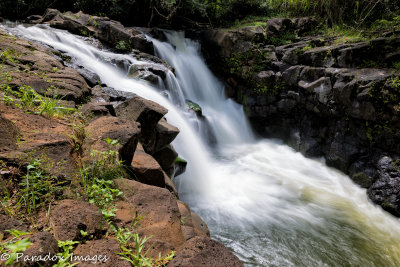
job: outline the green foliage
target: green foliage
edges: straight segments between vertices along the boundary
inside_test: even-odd
[[[27,173],[22,178],[19,184],[20,188],[18,193],[20,196],[20,201],[22,205],[26,210],[28,215],[36,214],[39,207],[43,207],[47,204],[51,202],[55,197],[55,193],[61,189],[58,185],[57,179],[55,176],[51,176],[46,173],[43,168],[40,160],[36,159],[31,161],[27,168]]]
[[[116,44],[115,48],[120,51],[130,51],[131,49],[131,48],[130,44],[124,41],[120,41]]]
[[[105,141],[111,148],[107,151],[101,152],[96,150],[92,150],[90,162],[86,165],[84,164],[81,169],[81,176],[86,195],[90,203],[97,205],[105,218],[108,222],[114,217],[117,210],[114,203],[117,197],[123,194],[118,189],[114,189],[112,179],[114,179],[122,177],[124,172],[122,162],[118,160],[118,152],[112,148],[119,145],[119,141],[114,139],[107,138]]]
[[[6,267],[7,266],[13,265],[17,258],[17,253],[20,253],[26,251],[32,244],[29,238],[20,239],[20,237],[26,236],[27,235],[31,233],[23,232],[14,229],[7,231],[14,237],[4,242],[0,243],[0,253],[5,253],[9,255],[9,257],[5,263]]]
[[[104,217],[106,221],[110,221],[114,217],[117,210],[114,203],[115,199],[123,193],[117,189],[112,189],[113,183],[111,180],[107,181],[95,178],[94,179],[88,189],[87,195],[89,202],[98,206]]]
[[[76,244],[80,244],[79,243],[78,241],[73,241],[69,240],[63,241],[58,240],[58,246],[61,252],[57,253],[57,254],[59,261],[52,267],[71,267],[76,265],[79,263],[75,263],[71,264],[70,261],[72,254],[73,256],[73,251]]]
[[[12,105],[23,110],[27,112],[41,115],[45,114],[49,116],[58,116],[62,117],[70,114],[76,111],[74,108],[69,108],[65,107],[60,104],[60,98],[56,96],[50,97],[46,97],[42,96],[35,91],[32,87],[25,85],[20,86],[16,89],[11,88],[9,85],[3,84],[0,85],[0,89],[3,93],[3,100],[5,104]]]
[[[117,239],[120,243],[120,247],[123,252],[117,253],[123,257],[121,258],[129,262],[134,266],[141,267],[165,266],[167,263],[173,259],[175,252],[173,251],[166,256],[162,257],[161,252],[156,260],[148,256],[149,249],[145,250],[144,248],[145,244],[151,237],[146,237],[141,238],[137,232],[133,232],[126,228],[122,228],[116,229],[114,226],[113,229],[116,235]]]

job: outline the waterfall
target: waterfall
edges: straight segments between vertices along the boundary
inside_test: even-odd
[[[184,33],[166,32],[168,43],[152,39],[157,54],[176,69],[176,78],[171,72],[160,87],[168,90],[167,97],[157,88],[143,82],[129,78],[125,70],[119,69],[112,64],[112,59],[124,60],[132,65],[141,63],[129,55],[123,55],[97,49],[89,44],[82,38],[63,31],[41,26],[19,26],[7,29],[15,34],[51,46],[72,56],[84,67],[98,74],[103,82],[117,90],[132,92],[140,96],[154,101],[168,108],[167,120],[182,131],[174,142],[175,149],[189,162],[187,172],[175,179],[182,200],[186,201],[208,224],[213,237],[221,241],[249,266],[398,266],[400,262],[400,225],[398,220],[374,205],[368,200],[365,190],[358,187],[346,175],[326,166],[322,160],[308,159],[276,140],[257,140],[250,129],[241,106],[231,100],[225,98],[223,84],[210,72],[200,54],[199,43],[184,37]],[[200,105],[204,118],[200,118],[188,110],[186,103],[187,99]],[[209,136],[215,134],[215,140],[210,143]]]

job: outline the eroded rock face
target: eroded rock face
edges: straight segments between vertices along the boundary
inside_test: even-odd
[[[53,227],[53,231],[54,237],[58,240],[66,241],[67,240],[78,240],[81,236],[81,230],[87,232],[89,236],[92,235],[96,237],[102,236],[106,231],[107,225],[98,207],[87,202],[66,199],[59,202],[53,209],[50,220]]]
[[[211,266],[209,267],[219,266],[223,267],[224,266],[229,267],[240,266],[244,266],[242,262],[231,252],[220,243],[207,237],[195,237],[185,242],[185,243],[181,249],[177,251],[176,255],[172,261],[167,266]]]

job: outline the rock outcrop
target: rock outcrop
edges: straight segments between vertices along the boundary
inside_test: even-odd
[[[394,163],[399,159],[400,143],[400,74],[398,70],[400,37],[394,36],[377,38],[367,41],[347,42],[344,38],[309,35],[315,26],[315,20],[308,18],[292,19],[273,19],[268,21],[266,27],[248,27],[235,30],[207,30],[203,35],[204,53],[207,57],[207,51],[213,51],[212,55],[208,56],[209,63],[225,80],[230,87],[228,95],[244,105],[245,110],[253,125],[263,136],[283,139],[292,147],[310,157],[325,157],[328,164],[349,174],[354,181],[369,190],[370,198],[397,216],[399,204],[394,195],[400,193],[398,187],[395,183],[397,174],[391,173],[378,162],[382,157],[389,156]]]

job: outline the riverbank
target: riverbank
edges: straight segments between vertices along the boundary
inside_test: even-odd
[[[70,56],[56,47],[44,46],[1,32],[0,44],[1,52],[1,97],[0,112],[2,141],[0,158],[1,162],[2,204],[0,225],[1,235],[1,251],[12,256],[19,252],[30,258],[43,259],[46,255],[63,257],[65,264],[78,262],[80,267],[90,263],[79,257],[71,261],[71,255],[95,258],[100,255],[108,260],[103,262],[105,266],[143,265],[147,262],[153,265],[184,266],[195,266],[205,262],[211,266],[242,266],[241,262],[221,244],[209,237],[210,233],[205,222],[183,202],[178,199],[178,193],[170,178],[183,172],[187,162],[179,158],[171,143],[179,133],[179,129],[168,123],[163,116],[169,111],[161,105],[133,94],[120,92],[108,87],[96,74],[81,66]],[[152,81],[156,78],[171,73],[171,68],[160,59],[146,53],[153,51],[150,43],[138,32],[126,29],[119,23],[105,19],[100,22],[88,19],[90,15],[80,14],[80,18],[92,24],[87,30],[106,29],[96,36],[108,46],[114,44],[116,50],[123,50],[122,44],[139,48],[135,54],[157,62],[143,62],[140,68],[130,74],[131,79],[143,78]],[[58,23],[63,14],[51,9],[46,15]],[[88,38],[82,41],[95,42],[97,46],[103,45],[94,39]],[[47,267],[55,262],[38,260]],[[115,65],[128,63],[122,59]],[[27,261],[27,265],[33,265],[35,261]]]

